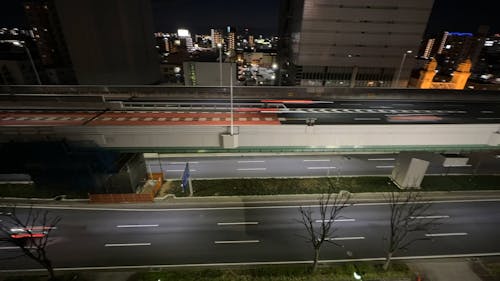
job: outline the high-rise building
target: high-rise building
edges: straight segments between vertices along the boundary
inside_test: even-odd
[[[473,67],[477,64],[480,53],[485,41],[486,33],[488,29],[487,27],[481,27],[477,34],[457,32],[444,32],[438,49],[436,53],[436,57],[438,61],[439,68],[442,75],[449,75],[457,68],[459,64],[464,62],[465,60],[470,59]]]
[[[228,35],[228,49],[232,51],[236,50],[235,49],[236,43],[236,37],[235,32],[229,32]]]
[[[281,67],[291,79],[291,83],[306,85],[357,87],[372,86],[404,86],[409,78],[412,62],[411,57],[404,55],[411,51],[416,52],[425,29],[434,0],[415,1],[411,0],[304,0],[282,0],[280,24],[280,61]],[[399,76],[401,81],[392,81]]]
[[[213,48],[217,48],[218,44],[223,44],[222,37],[222,32],[221,34],[220,30],[215,29],[211,29],[212,47]]]
[[[24,6],[28,18],[32,18],[31,22],[41,40],[45,33],[54,34],[53,38],[57,45],[64,46],[61,50],[67,49],[67,53],[78,84],[151,84],[156,83],[160,80],[159,57],[154,45],[152,14],[150,2],[141,0],[114,0],[110,1],[90,0],[37,0],[30,2],[39,4],[34,12],[32,6]],[[61,51],[52,47],[51,39],[47,36],[40,45],[41,55],[52,53],[59,55]],[[46,17],[37,23],[37,18]],[[43,26],[41,31],[38,26]]]
[[[76,80],[70,55],[68,51],[64,36],[61,29],[58,15],[53,1],[45,0],[31,0],[23,2],[24,10],[29,29],[31,29],[38,54],[35,56],[40,58],[41,66],[41,76],[45,83],[52,84],[75,84]]]

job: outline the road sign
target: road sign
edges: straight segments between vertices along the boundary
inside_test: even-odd
[[[182,191],[185,192],[186,188],[187,186],[188,188],[190,174],[189,165],[189,163],[186,163],[185,170],[184,170],[181,183]]]

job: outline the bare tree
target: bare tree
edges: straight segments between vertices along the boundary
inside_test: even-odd
[[[386,198],[390,208],[390,217],[389,232],[386,238],[386,259],[383,266],[384,270],[388,270],[393,255],[398,251],[407,249],[412,244],[417,241],[424,240],[429,240],[429,238],[419,234],[429,230],[438,225],[438,217],[433,215],[428,211],[432,203],[422,201],[419,192],[408,191],[410,192],[390,192]]]
[[[49,217],[48,211],[44,210],[35,210],[31,207],[27,209],[25,213],[18,212],[18,207],[14,206],[12,207],[4,207],[0,209],[0,241],[8,243],[19,248],[25,256],[37,262],[48,271],[50,280],[55,280],[55,276],[51,260],[48,258],[46,250],[48,244],[51,231],[55,229],[60,220],[60,217]]]
[[[326,242],[331,243],[337,246],[342,246],[334,241],[337,228],[335,222],[342,218],[341,214],[344,209],[349,206],[350,193],[348,192],[336,190],[335,185],[330,178],[328,178],[329,187],[327,193],[323,193],[319,200],[318,208],[319,216],[316,215],[315,207],[311,206],[307,207],[299,206],[299,210],[301,217],[298,221],[307,229],[307,236],[304,236],[305,240],[311,243],[314,250],[314,258],[311,270],[312,274],[316,271],[320,255],[321,246]]]

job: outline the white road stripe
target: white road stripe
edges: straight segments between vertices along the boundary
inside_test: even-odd
[[[451,216],[445,215],[433,215],[431,216],[410,216],[411,219],[435,219],[448,218]]]
[[[369,121],[376,120],[380,120],[380,118],[354,118],[355,121]]]
[[[236,161],[239,163],[263,163],[266,161],[264,160],[244,160],[240,161]]]
[[[335,237],[333,238],[326,238],[325,240],[330,241],[334,241],[351,240],[362,240],[366,238],[364,237]]]
[[[184,172],[184,169],[180,170],[176,170],[166,169],[167,172]],[[198,170],[194,169],[189,169],[191,173],[192,172],[196,172]]]
[[[324,169],[322,170],[327,169],[336,169],[336,167],[331,166],[329,167],[307,167],[308,170],[319,170]]]
[[[157,227],[160,225],[156,224],[151,224],[149,225],[118,225],[115,227],[120,228],[133,228],[150,227]]]
[[[332,160],[328,159],[307,159],[303,160],[303,162],[329,162]]]
[[[337,219],[332,221],[336,222],[353,222],[356,220],[354,219]],[[326,222],[330,222],[333,220],[317,220],[314,222],[319,223]]]
[[[396,159],[394,158],[370,158],[366,160],[370,161],[392,161]]]
[[[16,246],[3,246],[5,247],[0,247],[0,250],[12,250],[21,249],[20,247]],[[35,249],[37,248],[33,246],[31,247],[26,247],[24,248],[31,249]]]
[[[149,246],[152,244],[150,243],[136,243],[120,244],[114,244],[111,243],[103,245],[106,247],[120,247],[137,246]]]
[[[219,226],[223,226],[240,225],[256,225],[259,223],[257,222],[220,222],[216,224]]]
[[[259,240],[227,240],[223,241],[214,241],[215,244],[234,244],[251,243],[258,243],[261,241]]]
[[[461,165],[443,165],[443,167],[470,167],[473,165],[469,164],[465,164]]]
[[[453,236],[464,236],[469,234],[464,232],[460,232],[458,233],[437,233],[429,234],[425,234],[426,237],[436,237]]]
[[[185,165],[186,163],[187,162],[168,162],[165,164],[170,165]],[[191,164],[197,164],[200,162],[192,162],[190,161],[187,163]]]
[[[376,166],[376,168],[393,168],[396,166],[392,165],[389,165],[385,166]]]
[[[238,171],[257,171],[266,170],[266,168],[237,168]]]

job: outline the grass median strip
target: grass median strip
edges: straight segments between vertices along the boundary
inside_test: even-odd
[[[132,276],[128,281],[150,281],[165,280],[188,281],[194,280],[217,281],[246,281],[250,280],[255,281],[307,281],[340,280],[353,280],[353,272],[358,271],[363,273],[364,280],[411,280],[412,275],[406,264],[395,263],[388,272],[384,272],[380,264],[376,263],[362,262],[364,263],[351,263],[328,265],[322,265],[314,275],[310,274],[308,265],[285,265],[267,266],[212,269],[188,269],[170,270],[163,272],[139,272]]]

